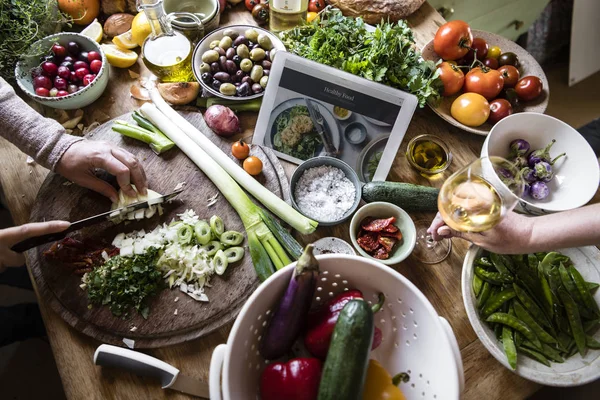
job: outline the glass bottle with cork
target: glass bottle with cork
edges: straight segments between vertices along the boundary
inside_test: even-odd
[[[269,29],[273,32],[279,32],[293,28],[306,22],[308,5],[308,0],[271,0],[269,6],[270,11],[269,22]]]
[[[138,9],[145,13],[151,28],[152,32],[144,42],[142,46],[142,59],[147,68],[152,72],[163,82],[185,82],[194,80],[191,64],[193,49],[192,44],[188,38],[180,32],[173,30],[163,6],[163,0],[137,0]]]

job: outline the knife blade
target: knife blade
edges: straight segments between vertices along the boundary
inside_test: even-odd
[[[338,152],[336,148],[331,141],[329,133],[324,129],[323,122],[323,117],[314,102],[309,99],[305,98],[305,100],[310,117],[313,122],[315,129],[318,133],[323,141],[324,147],[327,154],[333,156],[337,156]]]
[[[140,376],[146,376],[160,380],[162,389],[171,389],[195,396],[210,399],[208,384],[180,373],[179,369],[163,361],[151,356],[135,351],[111,345],[103,344],[96,349],[93,360],[95,365],[106,367],[121,368]]]
[[[110,220],[114,220],[119,217],[123,217],[132,212],[142,209],[147,208],[152,205],[166,203],[182,192],[185,189],[179,189],[171,193],[157,198],[131,204],[122,208],[109,211],[80,220],[72,223],[69,228],[64,231],[30,238],[20,242],[11,247],[11,250],[20,253],[30,249],[44,244],[62,239],[68,234],[77,230]]]

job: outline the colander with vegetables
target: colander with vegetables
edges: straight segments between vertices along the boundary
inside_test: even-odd
[[[356,256],[336,254],[313,257],[310,244],[299,260],[275,273],[256,290],[244,306],[233,327],[227,343],[215,348],[210,367],[210,381],[211,399],[290,399],[444,399],[458,399],[464,384],[463,367],[456,339],[447,321],[438,315],[428,300],[412,283],[394,270],[376,261]]]

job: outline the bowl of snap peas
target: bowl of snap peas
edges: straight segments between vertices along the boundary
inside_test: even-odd
[[[600,262],[600,250],[594,246],[518,255],[501,255],[489,252],[473,245],[465,257],[462,274],[462,291],[464,304],[470,323],[486,349],[504,366],[524,378],[545,385],[565,387],[585,384],[600,378]]]

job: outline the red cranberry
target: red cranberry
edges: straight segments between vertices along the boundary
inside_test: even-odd
[[[57,76],[54,80],[54,87],[55,87],[59,90],[66,90],[68,85],[66,80],[62,78]]]
[[[88,62],[88,52],[82,51],[84,52],[79,53],[76,58],[81,61]]]
[[[63,46],[57,43],[52,46],[51,50],[54,54],[55,55],[59,57],[65,57],[67,54],[67,49]]]
[[[42,75],[43,71],[41,67],[39,65],[38,67],[32,68],[31,71],[31,77],[34,78],[35,78]]]
[[[71,72],[69,68],[66,66],[59,66],[58,69],[58,76],[61,78],[65,79],[69,79],[70,77]]]
[[[90,69],[93,73],[98,74],[102,67],[102,61],[98,60],[92,60],[90,64]]]
[[[66,67],[70,70],[74,70],[74,68],[73,63],[67,61],[63,61],[60,65],[59,68],[62,67]]]
[[[52,81],[46,76],[41,75],[33,79],[33,87],[37,89],[38,88],[45,88],[49,91],[52,87]]]
[[[102,59],[101,54],[95,51],[91,51],[89,52],[88,53],[87,58],[90,63],[94,60],[100,60]]]
[[[64,64],[64,62],[68,62],[73,63],[75,61],[72,56],[68,56],[64,57],[63,62]]]
[[[69,93],[65,90],[59,90],[57,93],[56,97],[60,97],[67,96]]]
[[[89,70],[86,68],[78,68],[80,69],[76,69],[75,74],[76,72],[76,76],[80,79],[83,79],[85,76],[89,74]]]
[[[87,86],[95,79],[96,75],[91,74],[87,74],[83,79],[83,81],[82,81],[84,86]]]
[[[76,73],[77,72],[71,71],[69,81],[72,82],[78,82],[80,80]]]
[[[83,61],[76,61],[73,65],[74,69],[76,70],[80,68],[89,68],[89,64]]]
[[[47,88],[43,87],[39,87],[35,89],[35,91],[36,95],[44,97],[48,97],[49,95],[49,91]]]
[[[49,62],[45,62],[42,64],[42,68],[44,75],[51,77],[52,77],[56,76],[58,68],[56,64]]]
[[[79,54],[80,50],[79,46],[77,42],[76,42],[73,41],[68,43],[67,48],[70,54],[75,55]]]

